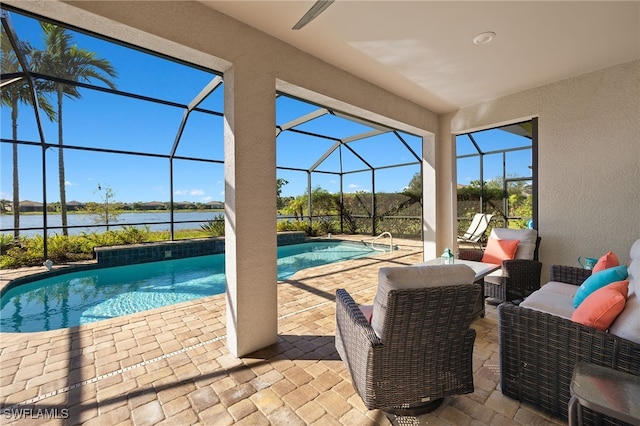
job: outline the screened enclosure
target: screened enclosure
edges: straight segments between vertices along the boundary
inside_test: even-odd
[[[527,121],[456,136],[457,162],[457,174],[458,234],[461,235],[467,228],[475,213],[488,213],[493,215],[490,227],[536,228],[537,210],[537,118]]]
[[[68,236],[82,236],[89,247],[113,243],[115,238],[104,238],[103,233],[112,233],[120,243],[204,237],[224,234],[224,82],[222,74],[55,23],[2,7],[2,103],[0,213],[3,252],[26,245],[26,239],[39,239],[42,256],[84,249],[61,242]],[[404,237],[421,238],[421,138],[313,104],[282,93],[276,93],[275,141],[278,187],[278,230],[301,229],[312,235],[341,232],[375,235],[385,231]]]

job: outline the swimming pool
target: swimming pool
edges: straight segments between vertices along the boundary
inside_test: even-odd
[[[13,287],[6,291],[0,299],[0,332],[30,332],[60,329],[126,315],[225,292],[224,254],[212,255],[66,273]],[[320,241],[278,247],[277,274],[279,280],[286,279],[301,269],[367,256],[378,253],[370,247],[360,244],[341,242]]]

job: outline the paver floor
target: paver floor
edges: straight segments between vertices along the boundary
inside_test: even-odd
[[[497,315],[495,307],[487,305],[487,315],[471,324],[477,332],[474,354],[475,393],[449,398],[434,412],[419,417],[389,418],[378,410],[368,411],[353,389],[350,378],[334,348],[335,308],[334,296],[336,288],[346,288],[358,303],[371,303],[375,294],[378,270],[381,266],[414,264],[422,261],[421,243],[394,239],[400,250],[374,256],[305,270],[278,284],[278,343],[240,359],[231,356],[225,348],[225,311],[224,294],[64,330],[33,333],[0,333],[0,386],[0,424],[23,425],[56,425],[65,424],[110,425],[352,425],[426,424],[433,425],[532,425],[565,424],[503,395],[499,389]],[[2,284],[20,274],[41,272],[43,268],[29,268],[19,271],[2,271]]]

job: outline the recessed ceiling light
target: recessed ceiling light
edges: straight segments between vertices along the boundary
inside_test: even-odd
[[[496,33],[494,32],[488,31],[479,34],[474,37],[473,42],[475,44],[481,45],[482,44],[486,44],[490,42],[496,37]]]

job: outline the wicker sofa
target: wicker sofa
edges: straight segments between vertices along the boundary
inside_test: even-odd
[[[631,248],[631,262],[628,267],[629,293],[624,309],[605,333],[570,320],[573,306],[563,306],[567,299],[571,299],[581,284],[591,275],[591,271],[572,267],[555,265],[551,267],[550,282],[544,285],[519,306],[508,302],[498,305],[501,372],[501,385],[503,394],[521,401],[529,403],[554,416],[567,420],[567,405],[570,398],[570,384],[574,367],[577,361],[589,362],[640,376],[640,239]],[[585,424],[619,424],[612,419],[585,409]]]

